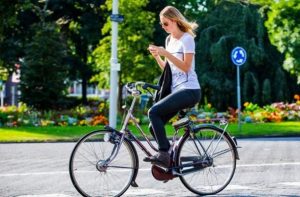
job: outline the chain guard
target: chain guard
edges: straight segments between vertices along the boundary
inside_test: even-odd
[[[162,168],[156,165],[152,165],[152,168],[151,169],[153,177],[157,180],[162,181],[167,181],[177,177],[172,174],[171,170],[170,170],[167,172]]]

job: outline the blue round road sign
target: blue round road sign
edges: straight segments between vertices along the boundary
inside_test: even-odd
[[[240,47],[236,47],[232,50],[231,55],[231,59],[233,63],[237,66],[241,66],[242,65],[246,62],[247,56],[247,54],[244,48]]]

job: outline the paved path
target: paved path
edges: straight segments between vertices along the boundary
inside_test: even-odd
[[[0,144],[0,197],[62,197],[79,196],[71,183],[68,173],[68,164],[69,156],[75,143],[21,143],[17,144]],[[300,196],[300,138],[257,138],[255,139],[242,139],[238,140],[239,144],[243,148],[239,149],[241,160],[238,161],[236,173],[230,185],[217,196],[247,196],[251,197],[256,196]],[[140,163],[141,167],[137,178],[138,188],[130,188],[123,196],[196,196],[184,187],[178,179],[163,183],[155,180],[152,176],[150,170],[150,165],[141,161]],[[142,152],[138,151],[141,160],[144,156]]]

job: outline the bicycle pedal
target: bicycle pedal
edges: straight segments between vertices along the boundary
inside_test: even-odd
[[[170,172],[168,171],[172,169],[170,167],[166,167],[164,164],[155,162],[151,162],[152,165],[155,165],[162,169],[165,173],[166,173]]]

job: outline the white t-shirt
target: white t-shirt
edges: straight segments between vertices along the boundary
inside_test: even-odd
[[[194,56],[192,61],[192,65],[190,71],[186,73],[174,65],[171,61],[167,60],[169,63],[171,68],[172,74],[172,85],[171,89],[173,93],[174,92],[183,89],[200,89],[200,85],[198,81],[197,75],[195,71],[195,56]],[[173,36],[168,36],[166,40],[166,50],[172,54],[174,56],[180,59],[182,61],[184,57],[184,53],[191,53],[195,54],[195,42],[193,36],[188,33],[184,33],[180,39],[177,39],[171,37]]]

